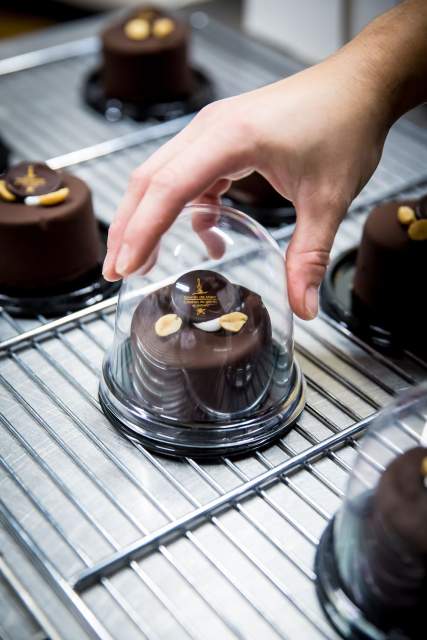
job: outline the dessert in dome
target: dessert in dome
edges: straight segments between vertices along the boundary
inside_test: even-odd
[[[133,315],[131,330],[131,344],[134,387],[143,404],[152,410],[183,421],[199,421],[242,417],[260,406],[270,389],[274,365],[272,331],[269,314],[259,295],[242,286],[235,284],[216,272],[202,270],[185,273],[175,282],[150,293],[140,302]]]

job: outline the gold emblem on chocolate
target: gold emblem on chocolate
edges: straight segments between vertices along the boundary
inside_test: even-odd
[[[405,205],[401,205],[403,206],[399,206],[397,213],[398,221],[402,224],[406,226],[411,224],[416,218],[415,212],[413,208]]]
[[[44,178],[37,175],[34,169],[34,165],[30,164],[25,175],[15,178],[14,182],[15,186],[24,188],[27,194],[31,194],[40,187],[45,185],[46,181]]]
[[[145,40],[150,37],[150,31],[151,31],[149,22],[145,19],[141,18],[135,18],[126,23],[124,29],[126,35],[129,39],[139,41]]]
[[[249,316],[241,312],[231,312],[220,317],[219,322],[220,326],[225,330],[235,333],[239,332],[247,321]]]
[[[197,277],[196,282],[196,289],[192,294],[184,296],[184,303],[191,305],[193,309],[195,309],[197,316],[204,316],[208,308],[214,306],[218,305],[218,299],[216,295],[207,293],[203,288],[200,277]]]
[[[156,20],[153,25],[152,30],[153,35],[158,38],[164,38],[170,35],[174,31],[175,27],[174,21],[167,17],[163,17]]]
[[[156,334],[160,337],[165,337],[173,334],[177,332],[181,328],[182,324],[182,319],[175,314],[166,314],[158,319],[155,324],[154,328]]]

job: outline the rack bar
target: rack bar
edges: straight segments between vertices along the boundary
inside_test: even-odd
[[[81,592],[96,583],[100,578],[113,573],[134,559],[142,557],[146,552],[181,535],[186,530],[199,525],[207,518],[222,512],[237,500],[243,499],[259,488],[265,487],[281,475],[289,473],[301,465],[316,458],[329,448],[338,446],[363,432],[372,421],[375,416],[368,417],[317,444],[310,447],[303,452],[254,478],[245,484],[227,492],[190,513],[146,536],[143,541],[139,541],[112,555],[108,560],[98,563],[88,570],[83,571],[74,583],[74,588],[77,592]]]

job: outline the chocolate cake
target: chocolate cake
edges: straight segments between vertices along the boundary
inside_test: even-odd
[[[147,295],[139,304],[133,316],[131,328],[131,342],[134,383],[136,392],[148,409],[182,421],[207,421],[240,418],[261,405],[270,387],[274,364],[271,321],[268,312],[259,295],[244,287],[232,283],[214,271],[199,270],[186,273],[173,284],[161,288]]]
[[[420,640],[425,637],[424,610],[427,600],[427,447],[416,447],[397,457],[385,470],[374,493],[367,501],[359,522],[359,530],[355,538],[357,546],[352,549],[355,568],[347,578],[358,604],[370,620],[386,631],[399,629],[406,634],[401,636]]]
[[[17,294],[50,292],[67,286],[99,267],[101,246],[96,220],[93,212],[91,194],[86,184],[77,177],[54,171],[44,164],[23,162],[10,168],[0,182],[0,290]]]
[[[193,76],[188,60],[189,30],[185,23],[154,7],[142,7],[108,27],[101,34],[103,62],[103,82],[107,98],[115,98],[125,102],[140,104],[149,104],[155,102],[167,102],[184,98],[191,92],[193,84]]]
[[[409,337],[415,350],[422,350],[427,354],[427,348],[424,329],[417,319],[421,317],[425,302],[420,285],[420,279],[427,270],[427,200],[419,202],[389,202],[376,207],[370,214],[366,222],[357,256],[356,270],[353,285],[353,305],[355,315],[368,316],[373,323],[378,323],[393,332]]]
[[[257,172],[253,173],[239,180],[233,181],[226,195],[237,203],[249,205],[253,207],[280,208],[278,207],[293,207],[292,203],[275,190],[265,178]]]

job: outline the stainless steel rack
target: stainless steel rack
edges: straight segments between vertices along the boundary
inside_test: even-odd
[[[294,430],[271,448],[237,460],[223,459],[215,463],[198,463],[191,459],[177,461],[154,456],[137,443],[126,441],[113,429],[98,407],[97,386],[103,354],[112,337],[115,305],[115,298],[58,320],[18,321],[0,309],[0,553],[0,574],[31,614],[22,614],[22,637],[32,637],[35,621],[53,638],[273,638],[336,638],[317,604],[312,565],[316,544],[328,520],[339,505],[358,445],[357,439],[375,415],[399,390],[425,378],[427,367],[408,352],[392,360],[369,347],[325,315],[310,323],[296,322],[296,352],[308,381],[307,408]],[[19,156],[30,153],[47,156],[76,152],[51,162],[69,167],[93,186],[98,215],[108,221],[125,185],[130,169],[157,146],[163,130],[135,129],[133,123],[124,123],[129,130],[121,132],[112,148],[108,137],[85,138],[91,149],[79,150],[68,142],[55,152],[37,133],[28,152],[23,139],[15,148]],[[358,241],[367,203],[427,180],[425,135],[409,123],[401,123],[390,137],[379,171],[340,229],[334,251],[339,252]],[[208,71],[230,83],[223,92],[234,93],[278,77],[280,69],[296,70],[287,58],[211,22],[199,32],[199,50]],[[92,60],[86,55],[45,65],[38,57],[39,83],[52,83],[53,73],[77,62],[80,76]],[[18,70],[7,76],[9,87],[31,88],[32,74]],[[285,245],[292,228],[273,232],[278,240]],[[80,106],[74,104],[74,116],[86,130]],[[140,135],[146,136],[143,148],[133,146]],[[242,57],[246,73],[235,72]],[[19,60],[28,67],[32,57]]]

